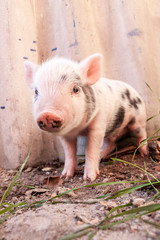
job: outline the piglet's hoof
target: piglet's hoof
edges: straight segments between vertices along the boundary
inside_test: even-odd
[[[90,180],[92,183],[97,177],[98,174],[99,176],[99,170],[94,169],[93,171],[93,169],[91,170],[92,169],[87,170],[85,169],[84,176],[83,177],[84,181]]]
[[[148,146],[149,145],[145,144],[143,145],[139,148],[140,155],[142,156],[142,157],[150,155],[149,154]]]
[[[61,178],[64,178],[69,179],[73,177],[74,175],[74,169],[68,169],[64,168],[63,172],[62,170]]]

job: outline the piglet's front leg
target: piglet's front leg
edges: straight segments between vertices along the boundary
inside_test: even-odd
[[[75,171],[77,167],[76,155],[77,141],[78,140],[74,139],[71,140],[64,137],[61,137],[61,141],[64,149],[65,157],[65,163],[64,168],[62,172],[61,177],[64,177],[69,178],[73,177]]]
[[[99,173],[99,168],[100,156],[101,148],[103,141],[103,133],[100,132],[96,130],[92,130],[89,132],[87,145],[86,152],[86,158],[85,163],[84,176],[84,180],[91,179],[89,180],[94,181]]]

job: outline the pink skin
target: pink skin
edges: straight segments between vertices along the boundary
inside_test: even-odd
[[[94,130],[93,130],[89,132],[87,145],[86,154],[86,160],[84,172],[84,180],[87,180],[88,178],[92,181],[94,181],[95,180],[97,175],[99,175],[99,170],[100,154],[101,144],[103,137],[102,139],[101,133],[100,135],[98,131]]]
[[[131,117],[135,116],[136,119],[135,124],[128,126],[128,130],[135,133],[138,128],[142,130],[136,135],[138,144],[146,138],[145,121],[145,110],[143,104],[139,105],[140,110],[134,110],[134,107],[128,109],[127,99],[125,104],[119,100],[118,93],[127,88],[137,97],[135,90],[127,85],[114,81],[99,80],[101,73],[101,55],[95,54],[78,64],[68,60],[56,58],[45,63],[40,66],[38,66],[29,62],[25,62],[26,78],[27,85],[31,88],[35,90],[35,96],[33,99],[33,112],[36,123],[42,130],[50,132],[59,137],[63,146],[65,154],[65,164],[62,173],[62,177],[72,178],[77,167],[76,157],[77,143],[77,137],[81,135],[87,136],[88,138],[86,149],[86,158],[84,172],[84,180],[91,179],[89,180],[94,181],[99,173],[99,165],[100,159],[114,150],[116,138],[123,134],[127,123]],[[117,110],[123,103],[126,114],[123,123],[111,137],[104,139],[106,130],[110,126],[109,124],[113,125],[114,120]],[[141,156],[147,155],[148,151],[147,143],[139,148]],[[80,76],[81,84],[73,82],[72,78]],[[88,97],[82,88],[88,86],[94,86],[88,90]],[[91,109],[91,105],[86,105],[87,100],[89,97],[93,100]],[[106,84],[110,84],[112,91],[107,87],[106,89]],[[68,76],[68,81],[63,80]]]
[[[144,142],[142,146],[138,148],[141,156],[143,157],[149,154],[148,146],[147,141],[145,144]],[[142,135],[137,139],[138,143],[138,146],[140,146],[142,141],[146,139],[147,137],[146,131],[145,128],[142,128],[141,130],[143,135]]]
[[[147,137],[146,129],[146,125],[144,121],[144,118],[143,121],[141,121],[135,124],[132,125],[134,126],[129,126],[130,130],[137,139],[137,146],[141,146],[139,147],[138,148],[141,156],[143,157],[149,154],[148,146],[147,142],[146,142],[142,144],[141,144],[143,140],[145,140]],[[136,133],[133,132],[138,128],[140,129],[140,132],[136,134]]]
[[[77,148],[76,146],[77,142],[76,139],[70,140],[64,137],[61,137],[61,141],[65,152],[65,163],[64,168],[62,172],[62,175],[60,176],[64,177],[69,178],[73,177],[74,173],[77,168],[76,153]]]

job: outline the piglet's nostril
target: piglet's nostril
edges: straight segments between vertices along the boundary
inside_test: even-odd
[[[62,126],[62,122],[60,121],[53,120],[52,124],[51,122],[53,128],[58,128]]]
[[[45,123],[43,121],[39,121],[38,124],[41,129],[44,127],[46,127]]]

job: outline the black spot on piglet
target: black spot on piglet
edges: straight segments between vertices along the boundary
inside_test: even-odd
[[[60,79],[60,83],[64,83],[68,78],[67,74],[63,74]]]
[[[118,128],[122,125],[124,118],[125,114],[125,110],[123,106],[121,106],[118,110],[114,120],[113,124],[109,130],[110,131],[107,131],[105,135],[106,137],[110,135],[112,133]]]
[[[127,88],[124,94],[126,95],[126,96],[128,100],[131,107],[133,106],[135,109],[138,109],[138,104],[140,104],[142,102],[140,98],[138,97],[134,98],[133,96],[132,98],[130,92]]]
[[[121,106],[118,111],[115,119],[114,124],[116,128],[119,128],[123,122],[125,113],[125,111],[124,107]]]

